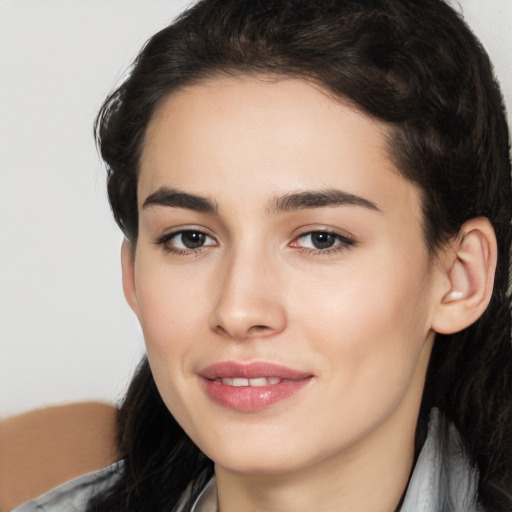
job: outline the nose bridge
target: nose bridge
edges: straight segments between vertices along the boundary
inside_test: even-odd
[[[251,337],[274,334],[283,330],[286,322],[286,317],[284,306],[281,301],[277,284],[278,278],[278,272],[270,251],[260,244],[247,240],[234,245],[224,262],[224,271],[219,284],[217,299],[211,314],[211,326],[216,332],[234,339],[242,340]]]

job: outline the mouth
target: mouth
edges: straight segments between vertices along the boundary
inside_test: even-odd
[[[313,380],[314,375],[275,364],[258,362],[247,364],[242,364],[228,361],[213,364],[203,369],[199,373],[203,388],[210,399],[223,407],[240,411],[249,412],[262,410],[286,399],[290,398],[299,392]]]

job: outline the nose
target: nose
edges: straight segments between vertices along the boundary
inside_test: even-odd
[[[266,258],[262,255],[238,253],[225,262],[225,268],[218,280],[218,293],[210,317],[210,327],[219,335],[235,340],[241,341],[253,338],[266,337],[282,332],[286,326],[286,313],[279,286],[278,269],[272,266]]]

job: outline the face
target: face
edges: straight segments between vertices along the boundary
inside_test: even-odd
[[[125,295],[141,322],[154,379],[168,408],[196,444],[220,467],[239,473],[286,472],[328,461],[339,461],[360,451],[387,443],[393,435],[413,434],[431,345],[435,277],[422,235],[419,191],[397,173],[386,150],[388,128],[304,81],[292,79],[219,78],[175,92],[161,105],[149,125],[142,154],[138,189],[140,225],[134,261],[124,252]]]

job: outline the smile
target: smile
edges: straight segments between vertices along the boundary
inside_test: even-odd
[[[263,410],[279,402],[292,397],[309,384],[314,378],[313,374],[270,363],[258,363],[242,364],[234,362],[221,362],[208,366],[199,372],[202,386],[207,396],[214,402],[224,407],[244,412],[251,412]]]

